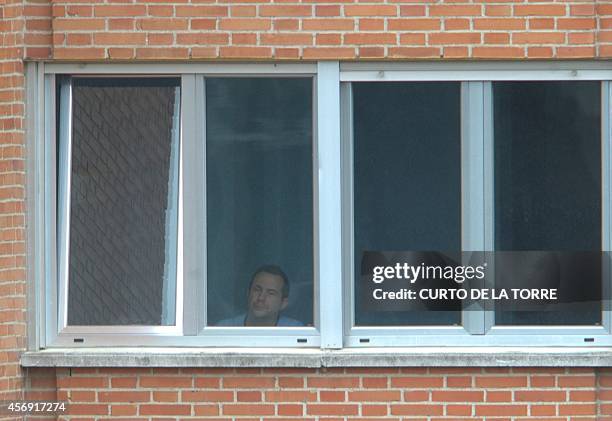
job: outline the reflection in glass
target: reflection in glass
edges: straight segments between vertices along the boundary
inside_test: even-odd
[[[450,82],[428,83],[353,83],[354,159],[354,253],[355,292],[358,297],[363,253],[367,251],[434,251],[461,250],[461,192],[460,83]],[[355,300],[355,325],[447,325],[460,323],[460,309],[453,302],[447,310],[423,305],[415,307],[412,311],[368,311]]]
[[[70,189],[70,215],[68,325],[175,325],[177,208],[178,202],[179,79],[74,78],[72,93],[72,135]],[[66,115],[68,104],[61,104],[62,113]]]
[[[542,251],[538,253],[522,253],[496,264],[496,288],[559,288],[559,302],[535,302],[529,311],[516,311],[498,305],[495,323],[509,325],[556,325],[597,324],[601,322],[601,263],[597,253],[601,248],[601,99],[600,82],[496,82],[493,86],[494,101],[495,219],[495,250],[516,251]]]
[[[290,326],[313,325],[313,263],[312,78],[206,78],[206,180],[207,202],[207,314],[209,326]]]

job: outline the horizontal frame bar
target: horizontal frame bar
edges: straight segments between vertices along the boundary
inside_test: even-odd
[[[96,74],[104,75],[121,74],[179,75],[186,73],[200,73],[210,75],[238,75],[242,76],[247,74],[258,75],[302,74],[315,75],[318,67],[315,63],[227,63],[223,64],[215,63],[166,63],[162,64],[144,63],[118,64],[80,63],[47,63],[45,67],[45,73],[63,73],[76,75],[81,74],[91,75]]]

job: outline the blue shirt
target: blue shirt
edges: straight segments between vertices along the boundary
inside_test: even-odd
[[[224,319],[218,322],[215,326],[236,326],[240,327],[244,325],[246,318],[246,314],[243,314],[232,318]],[[278,319],[276,326],[281,327],[302,327],[303,323],[297,320],[280,315]]]

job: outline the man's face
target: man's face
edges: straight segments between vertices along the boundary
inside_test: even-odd
[[[266,319],[274,325],[278,317],[279,312],[287,306],[288,302],[287,297],[283,298],[282,294],[283,280],[280,276],[264,272],[260,272],[254,279],[251,286],[248,297],[248,309],[251,317],[258,319]]]

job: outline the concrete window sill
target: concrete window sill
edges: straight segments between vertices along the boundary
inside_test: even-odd
[[[465,347],[433,348],[375,348],[328,350],[313,349],[245,348],[117,348],[57,348],[25,353],[21,355],[21,366],[26,367],[304,367],[311,368],[334,367],[535,367],[612,367],[612,348],[544,348],[469,348]]]

